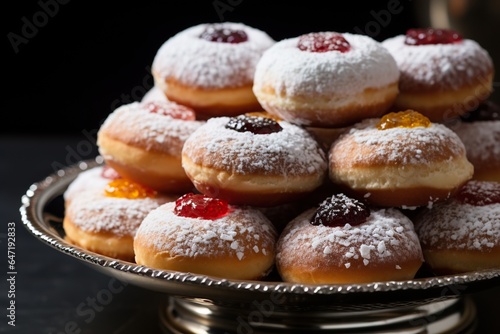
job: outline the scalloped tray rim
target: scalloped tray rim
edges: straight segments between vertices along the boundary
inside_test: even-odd
[[[361,284],[324,284],[320,285],[308,284],[299,284],[276,281],[253,281],[231,280],[173,271],[155,269],[140,265],[107,257],[70,245],[47,227],[47,223],[41,220],[42,207],[59,194],[53,188],[57,186],[62,189],[64,183],[65,187],[78,173],[102,164],[102,157],[98,156],[93,160],[86,160],[59,170],[40,181],[33,183],[22,197],[20,211],[23,225],[27,228],[29,232],[43,242],[60,251],[90,264],[105,268],[109,268],[133,275],[146,276],[154,279],[212,287],[260,292],[272,292],[292,294],[344,294],[366,292],[376,292],[441,288],[452,285],[460,285],[474,282],[500,278],[500,269],[491,269],[461,274],[440,276],[402,281],[394,281],[376,282]],[[48,200],[43,201],[50,189],[53,193]]]

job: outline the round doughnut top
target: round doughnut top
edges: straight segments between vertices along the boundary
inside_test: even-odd
[[[83,171],[77,175],[77,177],[71,182],[63,193],[63,197],[65,201],[70,201],[74,198],[80,196],[82,192],[91,191],[101,192],[105,187],[111,180],[107,178],[102,176],[103,170],[103,166],[98,166],[93,168]]]
[[[144,198],[134,199],[111,197],[104,195],[104,186],[101,192],[88,192],[74,198],[67,209],[68,211],[67,215],[70,217],[72,222],[83,231],[97,233],[110,233],[117,236],[134,236],[137,229],[148,213],[160,205],[175,200],[175,198],[170,196],[162,195],[152,198],[148,197]]]
[[[166,80],[171,78],[185,85],[210,89],[217,89],[229,87],[239,87],[252,84],[256,64],[264,51],[276,42],[271,37],[262,31],[241,23],[228,22],[218,24],[225,28],[244,31],[248,37],[247,41],[234,44],[208,41],[199,37],[209,24],[205,23],[188,28],[178,33],[162,44],[154,58],[152,65],[152,71]]]
[[[170,257],[205,257],[210,258],[222,256],[228,256],[242,261],[247,254],[261,253],[265,256],[274,253],[274,247],[277,233],[271,222],[259,211],[253,208],[230,206],[230,213],[220,218],[212,220],[199,218],[192,218],[179,216],[174,213],[175,201],[165,204],[150,212],[141,225],[137,233],[142,239],[147,240],[156,252],[169,252]]]
[[[411,220],[395,208],[379,209],[372,209],[367,221],[359,225],[353,226],[349,225],[330,227],[322,225],[314,225],[310,223],[317,208],[311,208],[298,216],[286,226],[278,243],[278,257],[283,248],[287,248],[287,253],[295,253],[295,259],[280,257],[280,262],[287,266],[289,261],[308,263],[311,251],[320,256],[331,266],[350,268],[353,262],[362,262],[365,266],[373,264],[405,262],[415,258],[415,254],[422,254],[419,241],[416,234]]]
[[[430,165],[438,161],[446,161],[453,157],[465,156],[465,149],[464,145],[456,133],[444,125],[437,123],[433,123],[428,127],[396,127],[383,130],[376,129],[379,119],[373,118],[364,120],[353,126],[350,130],[339,137],[331,146],[330,153],[335,151],[335,164],[346,167],[354,166],[377,165],[410,165],[414,166]]]
[[[496,202],[479,205],[468,204],[458,200],[456,197],[446,202],[435,204],[431,209],[427,209],[415,220],[415,227],[423,245],[431,248],[442,249],[470,249],[480,251],[490,250],[494,247],[500,247],[500,203]],[[497,195],[499,186],[493,182],[481,181],[477,181],[471,180],[464,186],[470,189],[475,189],[467,185],[473,185],[482,196],[494,190],[488,188],[495,188]]]
[[[218,117],[210,119],[193,133],[185,143],[182,154],[187,156],[195,163],[241,175],[249,174],[278,175],[288,175],[293,176],[308,175],[325,172],[327,167],[326,155],[317,142],[305,129],[284,121],[278,122],[282,129],[281,131],[267,134],[255,134],[249,131],[241,132],[225,128],[231,117]]]
[[[494,167],[495,163],[500,169],[500,120],[492,121],[483,121],[465,122],[457,120],[455,123],[448,125],[461,139],[465,146],[468,159],[473,163],[481,163],[490,162]]]
[[[428,91],[456,89],[473,84],[492,73],[493,69],[493,63],[489,53],[473,40],[465,39],[459,42],[449,44],[405,45],[405,35],[399,35],[385,40],[381,43],[392,54],[398,65],[401,73],[400,82],[400,90],[405,91]]]
[[[254,90],[262,91],[264,86],[271,86],[277,94],[292,96],[313,95],[353,95],[369,88],[378,88],[397,82],[399,75],[399,70],[394,59],[380,43],[368,36],[346,33],[341,34],[350,45],[350,50],[346,52],[331,51],[327,52],[317,52],[301,51],[298,47],[299,37],[281,40],[265,51],[257,65],[254,81]]]
[[[205,122],[201,121],[187,120],[176,119],[170,116],[151,112],[141,103],[137,102],[132,103],[120,106],[111,113],[100,127],[98,135],[104,133],[108,136],[121,141],[129,145],[145,148],[148,150],[165,153],[174,156],[180,156],[184,142],[189,136],[193,132]],[[174,103],[165,100],[164,103]]]

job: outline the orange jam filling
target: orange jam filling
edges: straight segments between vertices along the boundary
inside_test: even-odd
[[[110,197],[132,199],[152,198],[156,196],[157,192],[144,186],[129,180],[121,178],[110,181],[105,188],[105,195]]]
[[[391,112],[383,116],[380,120],[376,127],[380,130],[384,130],[394,128],[407,128],[424,127],[428,127],[431,125],[431,121],[427,117],[416,111],[412,110],[407,110],[405,111],[395,112]]]

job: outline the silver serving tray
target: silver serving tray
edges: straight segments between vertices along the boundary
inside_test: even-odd
[[[62,194],[71,181],[81,172],[102,164],[102,158],[99,156],[92,160],[87,160],[60,170],[42,180],[31,185],[23,196],[20,211],[23,224],[34,237],[45,244],[88,265],[104,274],[140,287],[177,297],[209,301],[215,305],[243,308],[247,306],[254,307],[261,301],[272,302],[274,310],[292,311],[294,310],[315,311],[355,312],[404,307],[412,307],[451,299],[500,285],[500,269],[487,270],[454,275],[426,277],[403,281],[374,282],[363,284],[332,284],[318,285],[285,283],[279,280],[278,276],[269,275],[269,279],[262,281],[245,281],[224,279],[182,272],[155,269],[107,257],[72,245],[65,241],[62,220],[64,213]]]

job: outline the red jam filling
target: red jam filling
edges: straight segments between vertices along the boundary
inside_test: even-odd
[[[231,117],[227,124],[226,123],[225,128],[233,130],[240,132],[246,132],[248,131],[254,134],[267,134],[274,133],[282,131],[282,128],[278,122],[271,118],[258,116],[240,115],[235,117]]]
[[[330,227],[343,226],[347,224],[354,226],[364,223],[370,215],[370,209],[366,204],[358,200],[349,197],[343,194],[336,194],[324,200],[317,209],[312,219],[311,224],[314,225],[322,225]]]
[[[222,217],[228,214],[230,210],[229,205],[226,201],[201,194],[188,193],[177,199],[175,204],[174,213],[179,216],[193,218],[199,218],[209,220],[214,220]]]
[[[456,196],[456,199],[460,202],[464,204],[468,204],[476,206],[481,206],[493,204],[500,204],[500,183],[491,181],[492,182],[485,181],[471,180],[466,183],[461,189]]]
[[[135,182],[122,178],[121,178],[110,181],[105,188],[105,195],[109,197],[132,199],[152,198],[156,197],[157,193],[156,191],[148,188]]]
[[[209,41],[214,42],[235,44],[244,42],[248,40],[247,34],[242,30],[234,30],[224,26],[220,25],[212,24],[214,25],[207,25],[205,29],[201,34],[199,38]]]
[[[113,180],[121,178],[121,174],[120,176],[117,171],[111,167],[107,165],[104,165],[101,172],[101,177],[108,179]]]
[[[318,32],[316,33],[311,33],[300,36],[298,43],[298,48],[303,51],[316,52],[322,52],[337,51],[343,53],[350,51],[351,47],[347,40],[339,33],[333,32]]]
[[[444,44],[449,44],[458,43],[463,40],[462,36],[458,32],[448,29],[426,28],[415,28],[407,30],[405,37],[405,44],[410,45],[421,45]]]
[[[190,121],[195,120],[196,116],[194,110],[186,106],[181,105],[174,102],[168,101],[167,102],[163,101],[152,101],[145,104],[144,103],[144,107],[152,113],[155,113],[166,116],[169,116],[175,119]]]

